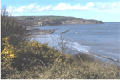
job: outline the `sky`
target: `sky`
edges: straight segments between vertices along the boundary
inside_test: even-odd
[[[12,14],[14,16],[43,16],[47,15],[64,16],[68,16],[87,19],[92,19],[99,20],[105,22],[120,22],[120,1],[118,0],[1,0],[1,9],[4,5],[6,6],[6,10]]]

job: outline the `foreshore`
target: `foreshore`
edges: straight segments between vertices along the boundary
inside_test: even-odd
[[[48,34],[52,34],[58,29],[48,30],[41,30],[37,29],[33,26],[26,26],[26,30],[28,30],[27,36],[27,40],[35,36],[36,35],[43,35]]]

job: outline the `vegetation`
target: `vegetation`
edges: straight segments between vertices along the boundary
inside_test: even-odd
[[[74,17],[70,17],[60,16],[18,16],[15,18],[22,20],[29,18],[42,19],[46,18],[49,19],[53,20],[60,19],[76,19]]]
[[[18,20],[24,23],[24,25],[31,26],[39,26],[38,23],[38,22],[42,22],[42,26],[47,26],[45,25],[53,26],[67,24],[103,24],[103,22],[101,21],[94,20],[90,20],[79,18],[72,17],[60,16],[18,16],[15,18],[20,19]]]
[[[23,28],[22,23],[17,22],[14,18],[15,17],[8,16],[7,12],[6,12],[5,8],[1,11],[3,11],[1,14],[2,22],[1,20],[2,37],[2,41],[1,62],[1,78],[3,79],[7,78],[5,79],[64,79],[89,79],[120,79],[120,69],[115,65],[108,64],[106,65],[103,64],[94,60],[90,55],[82,54],[79,53],[74,55],[68,54],[64,54],[63,52],[65,49],[65,43],[63,44],[64,43],[59,44],[62,50],[55,50],[54,46],[53,49],[46,44],[48,43],[42,44],[35,41],[26,41],[25,42],[23,34],[24,36],[27,32],[25,28]],[[23,31],[23,33],[19,33],[22,31]]]
[[[26,31],[27,33],[26,29],[25,25],[24,27],[22,23],[18,22],[18,20],[14,17],[10,15],[11,14],[7,12],[5,6],[4,6],[1,11],[1,39],[7,37],[5,36],[9,36],[10,37],[10,41],[9,42],[14,45],[14,46],[18,44],[18,42],[23,41],[25,40],[23,39],[26,35]],[[3,45],[2,48],[3,50]]]

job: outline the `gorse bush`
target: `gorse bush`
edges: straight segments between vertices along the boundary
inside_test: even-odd
[[[57,78],[63,79],[61,78],[70,79],[74,78],[79,79],[111,79],[115,78],[118,79],[120,75],[120,70],[116,67],[118,66],[112,65],[106,65],[106,66],[101,63],[97,62],[92,62],[89,56],[87,57],[86,57],[87,55],[81,55],[80,57],[73,56],[69,54],[64,54],[60,51],[50,47],[45,44],[38,43],[37,41],[33,41],[23,42],[19,43],[19,45],[12,49],[12,45],[11,45],[7,42],[8,39],[9,41],[9,37],[5,37],[7,38],[3,38],[3,41],[6,41],[4,44],[6,47],[6,52],[2,51],[7,54],[7,50],[10,50],[12,51],[8,53],[15,53],[13,54],[17,56],[15,57],[9,57],[7,58],[12,58],[11,61],[11,65],[10,63],[8,67],[2,65],[2,73],[6,74],[6,78],[16,79],[17,78],[22,79],[20,78],[31,79],[44,79],[48,78],[53,79],[59,79]],[[85,58],[88,58],[89,59],[85,61]],[[79,56],[81,54],[77,55]],[[9,45],[11,46],[10,48]],[[3,63],[6,61],[2,62]],[[89,61],[90,59],[91,61]]]
[[[1,74],[2,78],[6,77],[6,74],[10,74],[11,69],[12,70],[11,66],[11,62],[13,58],[18,57],[14,54],[16,53],[16,48],[12,47],[14,46],[8,43],[10,42],[8,42],[10,38],[11,37],[6,36],[8,37],[2,38],[2,44],[4,47],[4,48],[1,53],[1,62],[2,60],[1,64],[1,68],[2,76]]]
[[[49,64],[54,64],[54,63],[57,59],[60,54],[61,54],[59,50],[55,50],[54,48],[50,48],[49,45],[48,47],[46,43],[44,44],[39,43],[35,41],[30,42],[29,40],[28,42],[24,42],[20,43],[19,44],[16,48],[17,48],[16,55],[17,53],[17,58],[14,58],[12,62],[12,65],[15,69],[15,67],[20,71],[24,70],[25,69],[30,69],[31,66],[38,65],[38,64],[42,66],[46,66],[44,67],[51,65]],[[65,59],[67,56],[67,54],[62,54],[60,57],[60,59],[58,59],[58,62],[65,61]]]
[[[2,43],[3,41],[2,45],[4,45],[4,49],[2,51],[1,56],[2,54],[2,59],[4,59],[6,61],[8,58],[11,59],[15,58],[14,52],[15,54],[15,49],[12,44],[11,46],[8,41],[10,38],[11,37],[6,36],[8,37],[2,38]]]
[[[79,53],[72,55],[75,57],[76,61],[84,61],[91,62],[95,61],[94,58],[94,56],[80,52]]]
[[[17,49],[14,47],[18,45],[18,43],[24,41],[24,37],[26,36],[26,32],[27,32],[25,27],[23,27],[23,24],[19,22],[18,21],[15,17],[11,16],[9,12],[7,12],[5,6],[1,9],[1,62],[2,60],[1,64],[1,68],[2,76],[0,77],[5,78],[6,76],[6,74],[10,74],[11,69],[12,69],[11,65],[11,61],[18,56],[15,54],[17,53]]]

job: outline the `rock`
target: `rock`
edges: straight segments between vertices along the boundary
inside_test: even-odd
[[[70,31],[71,30],[68,30],[61,33],[62,34],[63,34]]]

